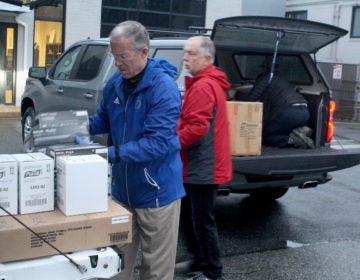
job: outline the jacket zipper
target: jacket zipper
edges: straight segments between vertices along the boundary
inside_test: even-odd
[[[129,195],[128,180],[128,165],[126,162],[125,167],[125,184],[127,195],[128,204],[130,208],[132,207],[131,204]],[[126,101],[124,113],[124,122],[123,135],[122,144],[126,143],[125,142],[125,135],[127,123],[127,118],[126,114],[129,100],[130,96]]]
[[[144,168],[144,171],[145,177],[148,183],[154,187],[155,187],[156,195],[156,200],[155,198],[156,206],[158,209],[159,207],[159,200],[158,198],[160,187],[156,181],[152,178],[148,172],[147,168]]]

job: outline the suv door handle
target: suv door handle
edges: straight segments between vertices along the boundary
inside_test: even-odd
[[[89,93],[84,93],[83,96],[87,99],[92,99],[93,98],[93,94]]]
[[[57,93],[59,94],[63,94],[64,92],[65,91],[61,88],[58,88]]]

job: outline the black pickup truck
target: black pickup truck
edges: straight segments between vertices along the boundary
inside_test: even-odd
[[[249,16],[225,18],[216,21],[211,35],[216,47],[216,64],[227,73],[232,86],[227,95],[230,101],[235,92],[250,89],[259,71],[258,65],[268,56],[275,57],[279,75],[289,81],[308,101],[311,116],[307,125],[313,130],[314,149],[284,148],[280,149],[263,146],[260,156],[233,156],[234,179],[229,183],[220,187],[221,192],[248,193],[255,197],[269,200],[276,199],[284,195],[290,187],[309,188],[328,182],[331,178],[329,172],[351,167],[360,163],[360,151],[330,148],[330,144],[334,128],[333,118],[334,106],[329,88],[323,76],[316,65],[315,54],[319,49],[335,41],[340,37],[346,35],[347,31],[330,25],[301,20],[272,17]],[[35,115],[39,113],[51,111],[87,109],[90,114],[94,113],[102,95],[102,88],[115,69],[113,59],[109,54],[109,39],[89,39],[74,44],[66,50],[50,69],[42,67],[31,67],[21,105],[23,138],[26,139],[31,133]],[[164,57],[179,68],[180,72],[177,80],[180,91],[183,91],[182,50],[185,39],[174,39],[151,40],[150,57]]]

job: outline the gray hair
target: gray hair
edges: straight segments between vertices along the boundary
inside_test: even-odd
[[[110,41],[113,42],[118,38],[121,37],[129,38],[133,38],[134,48],[137,50],[141,50],[145,47],[149,48],[149,36],[148,32],[144,26],[140,23],[136,21],[132,21],[128,20],[130,21],[125,21],[118,24],[114,27],[110,34]]]
[[[200,49],[200,53],[203,55],[210,55],[212,60],[211,59],[211,63],[213,63],[215,58],[215,47],[213,42],[209,37],[205,36],[195,36],[197,37],[201,40]]]

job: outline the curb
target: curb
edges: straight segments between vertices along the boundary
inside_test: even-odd
[[[0,119],[5,118],[20,118],[21,116],[20,109],[19,107],[11,106],[0,106]]]

